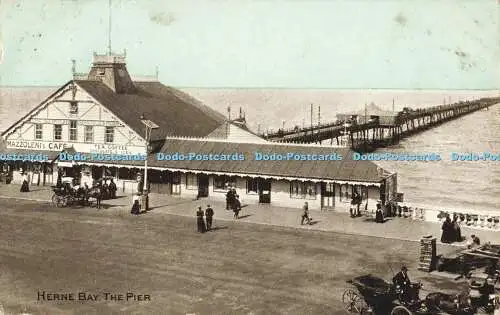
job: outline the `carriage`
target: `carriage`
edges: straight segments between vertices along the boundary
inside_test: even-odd
[[[52,200],[52,204],[58,208],[76,205],[84,201],[85,199],[84,195],[79,194],[77,191],[72,188],[68,188],[59,186],[52,186],[53,193]]]
[[[420,283],[411,285],[409,292],[405,294],[394,285],[380,278],[370,275],[360,276],[348,281],[349,287],[344,292],[342,296],[342,302],[346,311],[352,314],[361,314],[366,315],[370,314],[411,315],[432,315],[445,314],[464,315],[474,314],[467,297],[440,293],[431,293],[422,300],[419,297],[421,287]]]
[[[51,197],[53,206],[60,208],[65,207],[69,207],[79,205],[88,206],[92,206],[91,198],[96,201],[96,206],[100,208],[101,193],[99,188],[92,187],[86,194],[85,190],[81,187],[75,188],[68,184],[63,185],[65,186],[52,186],[53,194],[52,199]]]

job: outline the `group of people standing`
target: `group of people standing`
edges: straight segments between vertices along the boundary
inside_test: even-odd
[[[459,223],[458,222],[458,217],[454,217],[453,221],[451,220],[449,216],[447,216],[442,226],[442,231],[441,242],[444,243],[449,243],[460,242],[463,240]]]
[[[196,214],[197,216],[197,224],[198,232],[203,233],[212,230],[214,211],[209,204],[207,207],[205,211],[203,211],[201,205],[198,209]],[[204,214],[206,219],[206,224],[204,218]]]

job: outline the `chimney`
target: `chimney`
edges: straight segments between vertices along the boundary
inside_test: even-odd
[[[100,81],[102,82],[117,94],[122,94],[133,93],[135,89],[132,81],[126,67],[125,57],[126,51],[123,55],[118,54],[100,55],[94,53],[93,64],[88,76],[89,80]]]

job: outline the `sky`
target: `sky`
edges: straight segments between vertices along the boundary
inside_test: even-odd
[[[494,0],[290,0],[286,1],[260,0],[209,1],[205,0],[112,0],[111,38],[113,52],[122,52],[126,49],[127,67],[132,75],[153,75],[158,66],[160,82],[177,87],[320,88],[355,89],[500,89],[500,4]],[[109,26],[108,0],[0,0],[0,85],[31,85],[56,86],[71,80],[71,60],[75,58],[78,72],[88,72],[94,52],[107,53]]]

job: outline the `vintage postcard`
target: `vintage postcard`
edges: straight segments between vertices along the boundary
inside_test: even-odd
[[[500,314],[500,88],[499,7],[496,1],[355,0],[219,1],[185,0],[0,0],[0,215],[0,314],[158,314],[177,315],[234,314],[238,315],[367,314]]]

